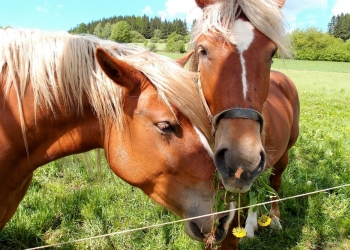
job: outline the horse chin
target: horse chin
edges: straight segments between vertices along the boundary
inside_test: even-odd
[[[251,186],[252,186],[253,180],[248,182],[249,181],[243,181],[238,179],[234,179],[232,182],[232,178],[226,178],[222,180],[222,184],[223,183],[225,189],[230,192],[235,193],[245,193],[250,190]]]

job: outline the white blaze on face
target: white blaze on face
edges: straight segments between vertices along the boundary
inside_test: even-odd
[[[248,49],[251,43],[253,42],[254,38],[254,27],[250,22],[242,20],[243,19],[237,19],[233,24],[231,28],[232,33],[230,37],[230,42],[237,46],[236,47],[240,55],[240,59],[242,68],[242,75],[243,93],[245,99],[248,89],[246,74],[245,60],[243,56],[243,52]]]
[[[206,150],[210,156],[212,159],[214,154],[213,152],[208,142],[208,141],[204,135],[198,128],[194,126],[194,128],[200,139],[200,140],[204,146]]]

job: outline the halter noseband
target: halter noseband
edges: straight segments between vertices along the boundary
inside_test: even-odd
[[[220,119],[224,118],[237,119],[237,118],[250,119],[259,122],[260,126],[260,133],[262,132],[263,128],[264,121],[262,115],[257,111],[252,109],[242,108],[231,108],[233,109],[228,109],[223,111],[219,113],[214,116],[212,122],[214,129],[214,131],[216,131],[218,123],[219,123]]]
[[[264,123],[264,120],[261,114],[257,111],[252,109],[244,108],[233,108],[225,110],[217,114],[213,117],[211,113],[210,109],[204,95],[201,84],[200,77],[198,77],[197,82],[197,84],[199,91],[200,96],[202,100],[204,106],[207,112],[208,117],[212,125],[212,132],[214,137],[215,137],[215,133],[220,119],[224,118],[237,119],[239,118],[244,119],[250,119],[259,122],[260,126],[260,133],[262,132]],[[199,74],[199,69],[198,72]]]

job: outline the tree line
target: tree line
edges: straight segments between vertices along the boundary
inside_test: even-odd
[[[69,33],[78,34],[86,33],[91,34],[103,39],[108,39],[122,43],[143,43],[145,47],[149,48],[152,51],[157,51],[157,47],[156,43],[166,43],[165,50],[168,52],[178,52],[182,53],[186,51],[186,44],[189,40],[188,30],[186,22],[179,19],[176,19],[172,21],[162,20],[158,17],[150,18],[145,15],[143,16],[117,16],[109,18],[105,18],[98,21],[91,22],[87,24],[83,23],[80,24],[76,27],[68,31]]]
[[[102,38],[108,38],[108,33],[109,35],[112,33],[113,25],[121,21],[125,21],[129,25],[131,30],[137,32],[142,35],[146,39],[150,39],[154,36],[154,32],[158,29],[161,33],[161,39],[166,39],[171,33],[175,32],[180,35],[184,36],[188,35],[188,31],[187,26],[185,20],[178,19],[174,19],[173,21],[162,20],[158,17],[151,18],[145,15],[143,16],[137,16],[133,15],[131,16],[116,16],[108,18],[104,18],[100,20],[90,22],[86,24],[82,23],[73,28],[68,31],[70,33],[84,33],[93,34],[95,33]]]
[[[344,41],[348,41],[346,40],[350,39],[350,14],[346,14],[342,13],[341,14],[336,16],[332,16],[331,20],[328,25],[328,33],[334,36],[335,37],[340,38]]]

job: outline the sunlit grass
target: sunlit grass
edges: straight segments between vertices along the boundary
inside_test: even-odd
[[[273,61],[273,65],[272,67],[277,70],[288,70],[309,71],[334,72],[337,72],[350,73],[350,70],[349,63],[345,62],[336,62],[316,61],[298,60],[282,59],[274,58]]]

